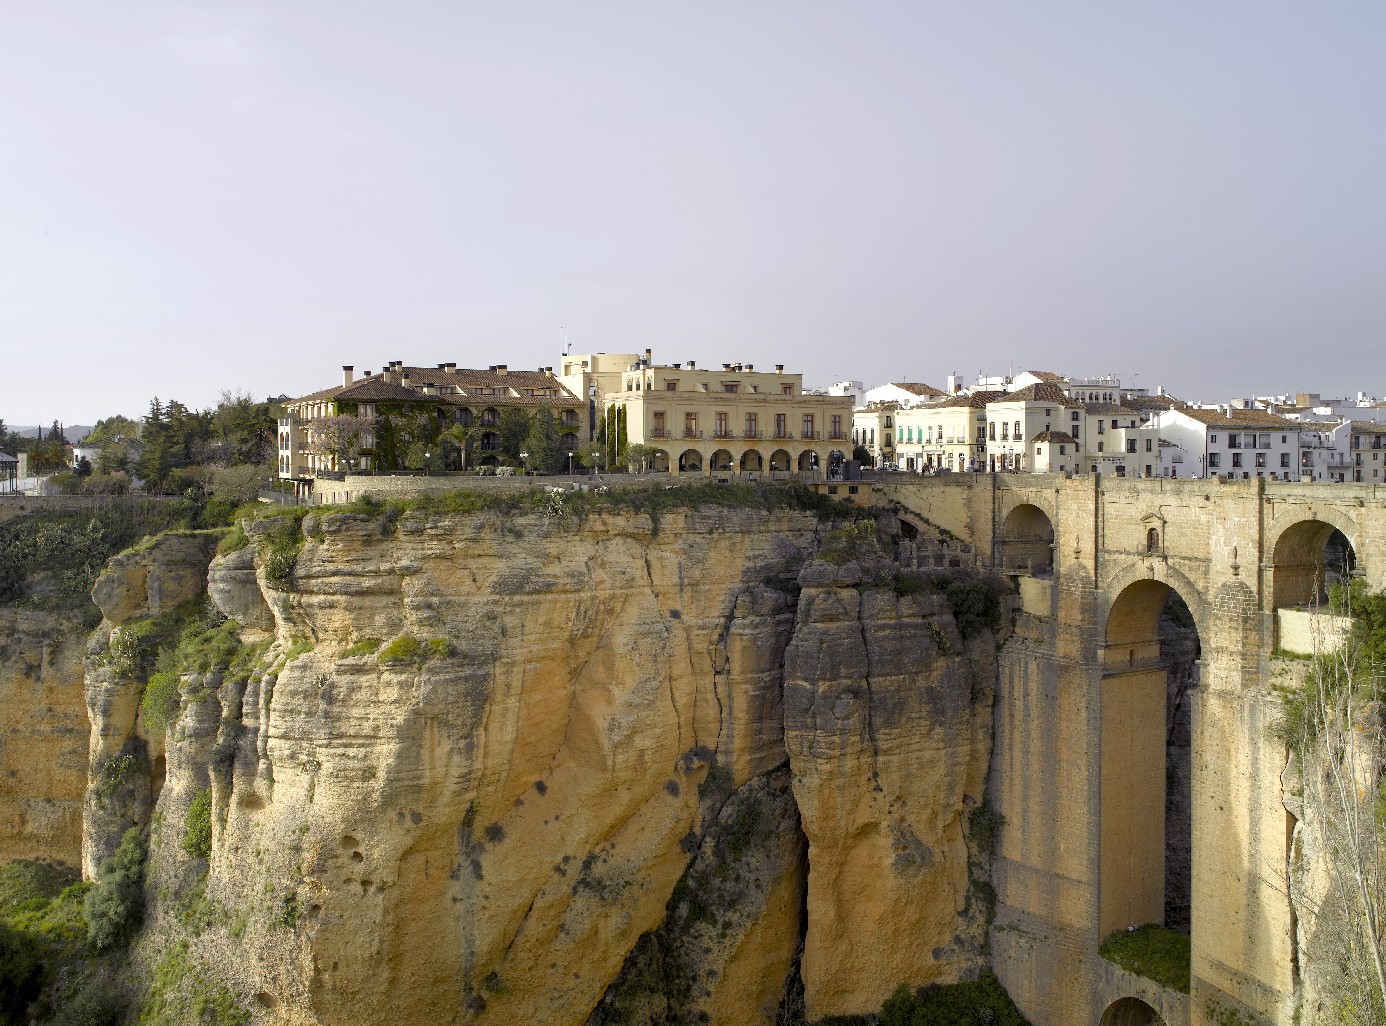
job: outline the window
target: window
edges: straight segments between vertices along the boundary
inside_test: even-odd
[[[806,439],[813,439],[815,436],[815,416],[812,414],[804,414],[802,420],[802,436]]]
[[[782,387],[782,395],[793,396],[793,385],[789,384],[783,384]]]
[[[1208,464],[1209,468],[1220,468],[1220,453],[1213,452],[1208,454]]]
[[[1076,410],[1072,410],[1070,416],[1071,422],[1077,422],[1080,418],[1080,413]]]
[[[996,440],[996,425],[994,421],[989,423],[988,428],[988,438],[991,440]]]
[[[1001,431],[1001,441],[1009,440],[1009,422],[1002,422]]]
[[[685,437],[698,437],[698,422],[696,413],[685,413],[685,426],[684,431]]]
[[[1280,454],[1280,466],[1283,468],[1289,468],[1291,465],[1290,460],[1291,454],[1287,452]]]
[[[715,422],[714,437],[723,438],[729,437],[728,416],[727,412],[715,412]]]
[[[1148,437],[1145,441],[1145,452],[1153,452],[1153,440]]]
[[[722,385],[724,393],[739,393],[739,383],[733,382],[723,382]]]
[[[1255,466],[1258,468],[1262,468],[1266,467],[1266,457],[1264,452],[1255,452]]]
[[[653,433],[655,437],[661,438],[665,437],[666,428],[665,423],[665,413],[661,411],[653,412]]]
[[[1232,468],[1238,468],[1242,467],[1242,455],[1239,451],[1232,454]]]
[[[678,391],[678,380],[666,380],[665,385],[665,391]]]
[[[1097,452],[1103,452],[1105,443],[1102,441],[1098,441],[1097,446]]]
[[[1215,434],[1209,434],[1209,442],[1212,444],[1217,444],[1218,440],[1218,436]]]
[[[1148,528],[1146,539],[1146,549],[1147,553],[1158,553],[1160,549],[1160,543],[1159,530],[1154,527]],[[1147,473],[1150,471],[1147,466]]]
[[[1127,439],[1126,451],[1129,453],[1135,453],[1137,450],[1137,439]]]
[[[747,413],[745,416],[745,431],[746,437],[751,438],[759,437],[758,414],[754,413]]]
[[[830,434],[833,439],[843,439],[841,423],[842,419],[840,415],[831,415],[830,420]]]
[[[1016,440],[1020,440],[1022,435],[1021,422],[1019,421],[1014,422],[1013,437]]]
[[[1100,418],[1097,422],[1097,434],[1105,434],[1105,421]]]
[[[787,415],[782,413],[776,413],[775,418],[774,429],[776,438],[785,438],[787,435]],[[874,444],[874,429],[872,429],[872,440]],[[887,427],[891,426],[887,423]]]

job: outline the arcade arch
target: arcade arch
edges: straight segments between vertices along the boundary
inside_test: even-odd
[[[713,453],[709,461],[710,470],[715,473],[720,472],[729,472],[732,468],[733,457],[729,450],[725,449],[717,449]]]
[[[797,464],[799,472],[811,472],[819,469],[819,457],[817,452],[811,449],[807,449],[800,454],[798,458]]]
[[[788,451],[784,449],[778,449],[771,453],[769,464],[769,469],[773,472],[789,472],[792,468],[792,459]]]
[[[697,449],[687,449],[680,454],[678,462],[679,473],[702,472],[702,455]]]
[[[739,463],[740,472],[761,472],[764,468],[762,455],[757,449],[749,448],[742,453]]]
[[[1272,602],[1274,608],[1299,606],[1327,605],[1329,586],[1348,579],[1356,567],[1356,554],[1350,539],[1341,529],[1326,521],[1311,519],[1292,524],[1281,533],[1274,544],[1272,559]]]
[[[1002,532],[1002,561],[1007,569],[1029,569],[1036,573],[1046,573],[1052,570],[1055,534],[1052,522],[1042,509],[1032,504],[1023,503],[1011,509],[1004,522]]]

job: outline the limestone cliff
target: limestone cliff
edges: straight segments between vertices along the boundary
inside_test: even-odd
[[[82,847],[82,804],[87,782],[88,721],[83,694],[83,646],[86,632],[76,618],[0,605],[0,860],[41,858],[78,865]]]
[[[200,590],[212,547],[205,537],[169,539],[112,567],[96,591],[106,617],[87,664],[93,780],[88,802],[87,866],[113,847],[126,823],[151,823],[150,916],[141,951],[155,960],[194,922],[200,967],[265,1023],[391,1023],[773,1022],[799,955],[809,1015],[873,1010],[897,983],[953,978],[978,961],[981,915],[970,900],[964,812],[980,796],[988,758],[995,640],[988,630],[963,638],[947,601],[929,587],[900,588],[885,560],[837,566],[815,559],[831,526],[808,512],[724,508],[664,514],[515,515],[309,514],[299,536],[281,521],[246,524],[252,545],[213,560],[204,590],[240,627],[239,650],[192,670],[182,663],[166,736],[148,729],[150,667],[120,656],[123,635]],[[186,812],[205,793],[213,804],[210,859],[187,843]]]

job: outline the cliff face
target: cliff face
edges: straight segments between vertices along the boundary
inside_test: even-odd
[[[987,763],[995,641],[987,632],[965,643],[946,602],[934,592],[896,595],[884,564],[835,566],[815,559],[826,528],[809,513],[707,510],[662,516],[657,533],[643,513],[569,517],[403,514],[397,521],[342,513],[307,516],[290,575],[275,527],[250,524],[253,546],[213,560],[205,587],[258,659],[251,672],[185,672],[166,741],[143,728],[139,674],[126,674],[108,647],[87,660],[94,786],[113,759],[145,749],[149,780],[133,780],[98,812],[88,797],[88,866],[114,845],[125,823],[152,821],[148,958],[183,930],[200,873],[198,961],[264,1022],[344,1024],[662,1022],[772,1023],[801,955],[803,1000],[811,1016],[873,1010],[898,983],[952,978],[977,962],[980,915],[969,900],[964,811],[980,797]],[[116,626],[203,587],[196,565],[211,554],[183,540],[111,568],[96,591],[109,620],[97,637],[120,639]],[[214,840],[209,861],[184,846],[187,807],[210,790]]]
[[[82,847],[82,804],[87,782],[88,721],[83,694],[83,652],[85,632],[78,623],[52,614],[0,606],[0,860],[42,858],[79,865]]]

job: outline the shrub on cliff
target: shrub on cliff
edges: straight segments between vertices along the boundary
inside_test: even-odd
[[[913,990],[902,984],[885,1003],[880,1014],[880,1026],[957,1026],[961,1024],[986,1024],[990,1026],[1029,1026],[993,973],[985,969],[975,981],[946,985],[933,984]]]
[[[184,851],[196,858],[207,858],[211,855],[212,832],[211,816],[212,810],[212,795],[210,787],[199,791],[190,804],[185,815],[185,827],[182,845]]]
[[[145,842],[139,828],[133,827],[125,832],[115,856],[102,864],[96,885],[85,895],[84,912],[88,927],[88,940],[96,950],[106,950],[128,941],[142,921],[144,912],[143,879],[146,851]]]
[[[33,939],[0,922],[0,1020],[17,1023],[23,1022],[23,1013],[42,988],[43,966],[37,945]]]

